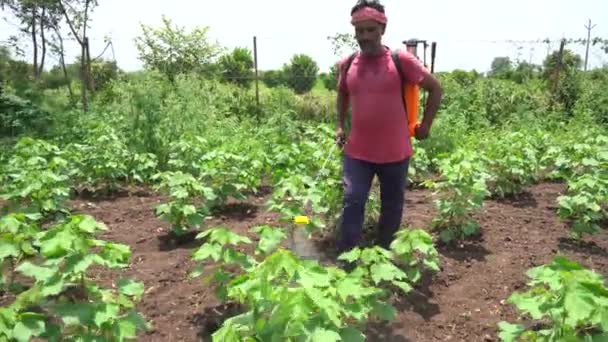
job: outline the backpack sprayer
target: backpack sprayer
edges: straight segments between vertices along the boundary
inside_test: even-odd
[[[420,123],[418,118],[420,94],[420,90],[418,85],[406,83],[403,88],[403,95],[407,118],[410,137],[414,137],[416,129]],[[422,62],[428,70],[427,59],[428,42],[425,40],[411,39],[402,42],[405,44],[407,51],[413,54],[420,60],[418,53],[418,45],[422,44],[424,50]],[[303,226],[310,224],[310,220],[308,216],[304,215],[294,216],[293,224]],[[313,185],[316,183],[321,173],[325,168],[327,163],[331,157],[337,144],[333,144],[326,159],[325,160],[322,167],[315,177]],[[431,42],[431,61],[430,72],[434,74],[436,51],[437,42]],[[292,227],[290,235],[291,250],[295,250],[294,232]],[[309,205],[308,201],[303,205],[306,212]],[[426,94],[424,94],[423,101],[426,102]]]
[[[406,105],[406,109],[408,118],[408,125],[410,136],[411,137],[415,136],[415,130],[420,123],[418,119],[420,92],[419,86],[414,84],[405,84],[404,97]],[[423,54],[423,64],[428,70],[427,55],[428,44],[427,40],[411,39],[402,42],[406,45],[407,51],[411,53],[420,60],[418,53],[418,45],[422,44],[424,49]],[[437,42],[431,42],[431,63],[430,72],[434,73]],[[423,96],[423,102],[426,102],[426,93]]]

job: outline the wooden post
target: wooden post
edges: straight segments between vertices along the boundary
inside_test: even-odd
[[[256,115],[259,121],[260,110],[259,89],[259,82],[258,65],[257,44],[257,37],[255,36],[253,37],[254,51],[254,55],[255,77],[255,81],[256,103],[256,111],[257,111]]]
[[[432,42],[431,49],[431,73],[434,73],[435,66],[436,50],[437,43],[436,42]]]
[[[554,77],[553,86],[553,91],[555,94],[555,91],[559,82],[559,75],[562,67],[563,59],[563,53],[565,46],[565,39],[562,39],[559,50],[558,55],[556,66],[553,77]]]

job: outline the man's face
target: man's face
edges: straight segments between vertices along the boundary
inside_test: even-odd
[[[381,45],[381,39],[384,32],[383,25],[375,21],[369,20],[371,21],[363,21],[355,25],[355,36],[358,43],[363,53],[371,53],[376,52]]]

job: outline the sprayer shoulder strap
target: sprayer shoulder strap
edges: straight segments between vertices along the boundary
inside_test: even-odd
[[[400,78],[401,91],[400,93],[403,100],[403,104],[405,112],[406,112],[406,116],[408,115],[406,99],[405,94],[405,84],[406,82],[404,73],[398,50],[393,50],[391,55],[396,68],[399,74]]]

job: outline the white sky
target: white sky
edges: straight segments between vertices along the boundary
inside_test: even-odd
[[[259,65],[261,70],[279,67],[297,53],[309,54],[318,62],[322,70],[326,70],[336,60],[327,36],[340,32],[353,32],[349,22],[349,11],[356,0],[319,0],[297,1],[262,0],[255,1],[237,0],[170,0],[100,0],[100,5],[93,12],[90,33],[92,56],[98,55],[105,45],[102,37],[111,35],[115,48],[115,57],[120,67],[126,70],[135,70],[141,66],[133,40],[140,32],[140,23],[159,25],[163,14],[172,19],[175,24],[189,28],[196,26],[210,26],[210,36],[226,47],[243,46],[253,49],[253,35],[257,36]],[[518,51],[517,44],[504,42],[508,40],[534,40],[548,38],[586,38],[585,26],[588,19],[597,24],[591,35],[608,38],[608,0],[514,0],[510,1],[480,0],[425,0],[413,1],[383,0],[389,21],[384,43],[395,48],[404,40],[414,37],[438,42],[436,71],[450,70],[457,68],[482,71],[488,70],[494,56],[518,57],[538,63],[547,55],[546,44],[518,44],[524,48]],[[16,32],[12,23],[18,23],[15,19],[3,13],[10,22],[0,21],[0,43]],[[596,66],[608,63],[608,55],[601,53],[599,49],[591,49],[590,66]],[[68,53],[73,58],[79,54],[77,43],[71,42]],[[571,46],[584,57],[584,47]],[[103,57],[112,58],[109,49]],[[556,42],[551,48],[559,48]]]

